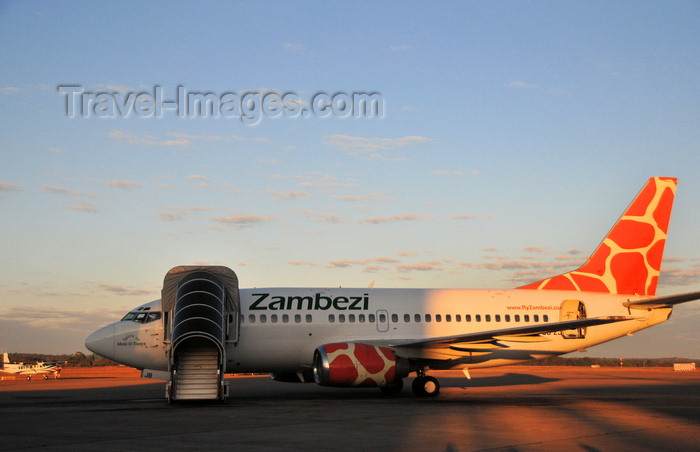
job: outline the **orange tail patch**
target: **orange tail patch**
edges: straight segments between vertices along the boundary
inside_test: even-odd
[[[603,241],[583,266],[574,271],[523,286],[518,289],[545,290],[563,290],[586,291],[620,294],[655,295],[675,192],[677,179],[656,177],[649,180]]]

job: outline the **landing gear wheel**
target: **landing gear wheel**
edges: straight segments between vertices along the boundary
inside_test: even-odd
[[[415,394],[420,397],[433,397],[439,394],[440,386],[438,380],[433,377],[427,376],[420,376],[415,378],[412,385],[412,389]]]
[[[400,393],[403,390],[404,384],[402,379],[398,379],[393,385],[382,387],[380,387],[380,389],[383,393],[392,395]]]

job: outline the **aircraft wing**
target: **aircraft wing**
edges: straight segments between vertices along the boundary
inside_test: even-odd
[[[539,334],[563,331],[616,322],[632,320],[636,317],[628,316],[606,316],[592,318],[540,324],[471,333],[458,335],[401,341],[387,344],[391,347],[422,348],[437,348],[446,347],[454,350],[465,351],[477,349],[484,349],[490,343],[497,341],[530,342],[547,341],[546,337],[538,336]]]
[[[700,291],[695,292],[650,298],[639,300],[631,300],[623,303],[624,306],[633,309],[648,309],[669,307],[678,304],[700,299]]]

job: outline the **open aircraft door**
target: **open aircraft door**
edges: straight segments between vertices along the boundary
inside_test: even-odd
[[[587,319],[585,304],[580,300],[569,299],[562,302],[560,310],[560,321],[576,320],[581,319]],[[586,327],[569,330],[563,330],[561,333],[563,338],[570,339],[585,338],[586,332]]]

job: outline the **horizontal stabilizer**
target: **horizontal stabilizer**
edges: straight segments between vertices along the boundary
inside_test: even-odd
[[[694,292],[657,297],[646,299],[623,302],[623,306],[634,309],[649,309],[669,307],[678,304],[700,299],[700,291]]]

